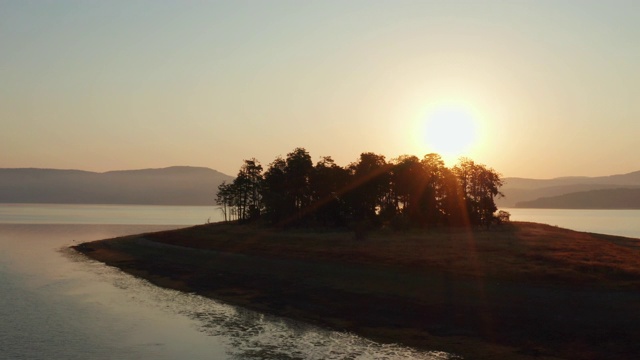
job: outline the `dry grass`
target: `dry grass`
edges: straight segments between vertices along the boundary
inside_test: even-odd
[[[461,276],[532,282],[558,283],[563,285],[602,286],[609,288],[640,288],[640,240],[578,232],[541,224],[517,222],[489,230],[442,229],[395,232],[383,230],[372,233],[364,240],[356,240],[349,231],[313,232],[300,230],[276,231],[260,227],[214,224],[175,231],[147,234],[147,238],[154,241],[195,248],[282,258],[367,264],[396,267],[420,271],[441,271]]]

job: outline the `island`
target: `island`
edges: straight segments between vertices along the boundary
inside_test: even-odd
[[[397,230],[382,226],[362,237],[347,229],[278,228],[261,224],[215,223],[175,230],[135,235],[84,243],[73,248],[89,257],[160,286],[198,294],[227,303],[354,333],[382,342],[399,343],[421,349],[445,351],[472,359],[624,359],[640,357],[640,239],[579,232],[536,223],[508,222],[490,227],[438,227]]]

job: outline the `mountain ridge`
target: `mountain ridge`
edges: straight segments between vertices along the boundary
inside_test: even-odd
[[[529,202],[539,199],[560,196],[573,193],[622,188],[640,188],[640,171],[634,171],[629,173],[595,177],[577,176],[561,177],[549,179],[532,179],[516,177],[510,177],[504,178],[505,185],[500,189],[506,196],[496,200],[496,204],[500,207],[518,207],[518,204]],[[610,202],[605,208],[610,208],[613,206]]]
[[[14,168],[0,168],[0,203],[46,203],[81,204],[130,204],[153,205],[214,205],[217,186],[224,181],[232,181],[233,177],[207,167],[174,166],[165,168],[122,170],[107,171],[103,173],[72,169]]]
[[[516,203],[516,208],[535,208],[558,209],[640,209],[640,187],[636,188],[622,188],[600,189],[588,191],[576,192],[550,197],[543,197],[535,200]]]
[[[207,167],[177,165],[163,168],[151,168],[97,172],[76,169],[30,168],[0,168],[0,203],[57,203],[80,204],[130,204],[153,205],[214,205],[217,187],[222,181],[231,182],[233,177]],[[629,205],[621,199],[618,207],[599,192],[597,197],[602,200],[600,205],[590,203],[580,196],[592,197],[593,194],[583,194],[598,190],[614,190],[619,188],[640,189],[640,170],[628,173],[594,177],[580,176],[571,176],[548,179],[533,179],[518,177],[507,177],[501,190],[506,196],[495,200],[499,208],[550,206],[535,201],[545,198],[553,198],[575,193],[584,193],[580,195],[572,195],[569,203],[554,206],[570,208],[582,208],[575,204],[589,203],[589,208],[629,208],[637,205]]]

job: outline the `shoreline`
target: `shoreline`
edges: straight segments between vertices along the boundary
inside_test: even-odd
[[[633,340],[640,337],[640,312],[636,304],[640,301],[640,264],[626,264],[640,253],[640,240],[572,231],[539,224],[515,223],[499,229],[466,231],[460,230],[411,231],[403,233],[378,231],[369,239],[357,241],[347,232],[274,231],[266,228],[218,223],[162,232],[136,235],[81,244],[73,248],[89,257],[160,286],[195,293],[231,304],[354,333],[383,342],[394,342],[426,350],[444,351],[475,359],[544,359],[563,358],[586,359],[604,357],[622,359],[640,355],[640,346]],[[572,264],[556,256],[573,248],[578,263]],[[604,260],[618,259],[617,268],[594,263],[596,258]],[[586,254],[592,254],[590,271],[581,261]],[[569,248],[553,247],[558,243]]]

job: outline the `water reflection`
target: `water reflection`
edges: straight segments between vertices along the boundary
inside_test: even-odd
[[[245,360],[254,359],[378,359],[459,359],[459,357],[443,352],[434,351],[426,352],[398,345],[377,343],[353,334],[329,330],[300,322],[264,314],[228,305],[197,295],[157,287],[145,281],[128,275],[113,268],[107,267],[72,252],[67,252],[67,256],[76,261],[88,263],[87,267],[129,294],[132,300],[148,306],[159,307],[168,312],[185,316],[193,320],[199,330],[222,341],[226,348],[226,352],[231,359]]]
[[[114,288],[111,283],[98,276],[87,268],[107,269],[104,265],[73,262],[57,250],[72,244],[74,240],[84,241],[140,232],[160,230],[167,227],[132,226],[74,225],[0,224],[0,325],[0,359],[24,359],[35,360],[62,359],[129,360],[218,359],[227,359],[222,343],[194,328],[193,321],[177,314],[173,315],[153,307],[136,306],[127,293]]]

